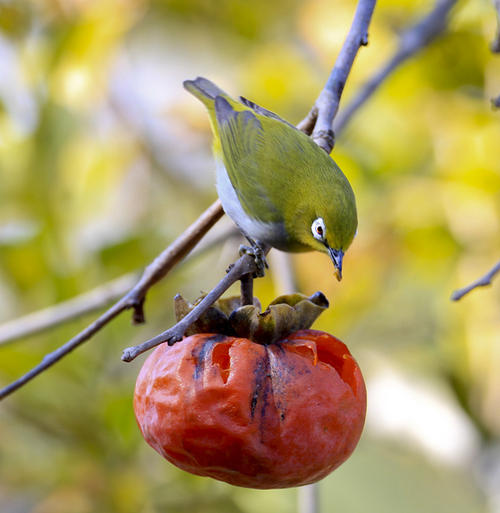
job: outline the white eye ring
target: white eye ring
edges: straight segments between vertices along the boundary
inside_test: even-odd
[[[314,237],[318,240],[322,242],[325,240],[326,232],[326,228],[323,219],[320,217],[315,220],[314,221],[311,226],[311,230]]]

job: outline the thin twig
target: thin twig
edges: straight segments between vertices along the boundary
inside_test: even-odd
[[[85,315],[101,309],[116,301],[129,292],[140,277],[140,272],[132,272],[121,276],[105,284],[62,302],[17,318],[0,325],[0,346],[38,334],[79,318]],[[212,237],[208,236],[186,257],[185,262],[197,257],[203,253],[225,242],[231,238],[241,238],[241,234],[235,226],[229,226]]]
[[[432,10],[404,31],[400,38],[400,42],[398,48],[391,58],[366,82],[357,95],[345,108],[340,111],[333,124],[335,134],[339,133],[351,119],[354,114],[378,88],[381,84],[398,66],[436,39],[446,29],[449,13],[458,0],[438,0]]]
[[[492,280],[496,274],[500,272],[500,261],[495,264],[495,266],[486,273],[486,274],[475,281],[469,285],[463,288],[457,290],[453,292],[451,296],[451,300],[456,301],[460,300],[464,296],[473,290],[477,288],[491,285]]]
[[[106,325],[119,314],[128,308],[126,298],[123,298],[116,303],[95,321],[78,334],[56,350],[44,356],[41,362],[27,373],[1,390],[0,391],[0,401],[30,381],[39,374],[53,365],[81,344],[87,340]]]
[[[127,295],[127,306],[134,308],[134,322],[144,322],[143,304],[146,294],[150,287],[160,280],[181,260],[191,251],[202,238],[224,214],[220,200],[217,200],[165,250],[149,265],[146,268],[141,278],[137,284]]]
[[[329,154],[335,144],[332,123],[338,110],[340,99],[348,76],[359,48],[368,44],[368,29],[375,6],[376,0],[359,0],[351,27],[330,75],[324,87],[310,112],[303,121],[299,123],[298,128],[311,136],[316,143]]]
[[[36,334],[40,333],[100,309],[120,298],[130,290],[137,281],[139,277],[137,273],[129,273],[85,293],[58,304],[43,309],[12,320],[0,325],[0,346]]]
[[[139,345],[127,348],[123,351],[122,360],[128,363],[144,352],[162,343],[167,342],[172,345],[182,339],[187,329],[202,316],[204,312],[234,283],[249,274],[253,274],[257,269],[254,257],[248,254],[244,254],[236,262],[222,279],[190,312],[171,328],[151,339]]]
[[[168,247],[147,267],[138,283],[131,290],[95,321],[65,344],[43,358],[42,362],[20,378],[4,388],[0,392],[0,401],[27,383],[39,374],[47,369],[84,342],[89,339],[123,311],[131,308],[142,313],[142,307],[147,291],[190,251],[223,215],[221,203],[217,200],[182,234]]]

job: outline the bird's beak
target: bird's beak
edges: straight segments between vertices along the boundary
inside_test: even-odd
[[[334,265],[335,269],[334,273],[338,281],[341,281],[342,277],[342,265],[344,253],[342,250],[338,250],[328,247],[328,251]]]

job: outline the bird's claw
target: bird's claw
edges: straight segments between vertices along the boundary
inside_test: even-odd
[[[269,268],[266,258],[265,254],[261,247],[256,244],[251,246],[241,245],[240,244],[239,251],[240,256],[247,254],[253,257],[255,262],[256,267],[256,271],[254,274],[254,278],[261,277],[265,276],[265,269]]]

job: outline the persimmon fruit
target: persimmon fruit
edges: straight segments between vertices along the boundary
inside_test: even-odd
[[[304,485],[322,479],[348,458],[357,444],[363,429],[366,407],[366,391],[361,371],[345,345],[329,333],[303,328],[269,344],[256,343],[246,338],[217,334],[195,334],[170,347],[166,344],[159,345],[145,362],[137,379],[134,400],[135,415],[144,438],[154,449],[177,467],[197,475],[207,476],[239,486],[264,489]]]

